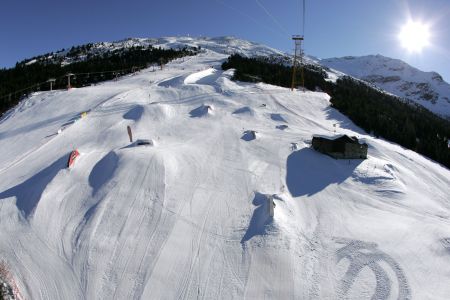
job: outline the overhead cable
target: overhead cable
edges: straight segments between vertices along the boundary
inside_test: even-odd
[[[257,0],[254,1],[258,4],[258,5],[272,20],[285,34],[289,36],[289,34],[288,32],[281,24],[268,10],[265,6],[263,6],[261,2]]]

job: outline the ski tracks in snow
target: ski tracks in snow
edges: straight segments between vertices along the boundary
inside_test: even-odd
[[[348,260],[349,265],[340,283],[340,292],[343,297],[347,296],[353,284],[364,268],[370,269],[375,276],[376,285],[371,299],[389,299],[392,292],[393,282],[397,282],[397,299],[402,300],[411,299],[411,293],[409,285],[403,270],[397,262],[389,255],[377,249],[377,244],[354,240],[338,239],[338,243],[346,245],[336,251],[337,263],[344,259]],[[395,278],[391,278],[388,274],[386,267],[390,269],[395,274]]]

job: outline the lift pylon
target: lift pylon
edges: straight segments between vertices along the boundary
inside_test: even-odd
[[[301,35],[293,35],[292,40],[294,40],[295,47],[294,52],[293,69],[292,73],[292,77],[291,90],[294,90],[297,86],[297,77],[296,79],[297,70],[300,66],[301,78],[301,85],[304,89],[304,78],[303,59],[303,55],[302,42],[305,38]]]

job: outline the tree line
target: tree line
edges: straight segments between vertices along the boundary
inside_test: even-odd
[[[94,55],[88,51],[92,48],[91,43],[83,46],[73,47],[63,56],[49,54],[34,58],[36,62],[30,63],[32,59],[17,63],[14,68],[6,69],[0,69],[0,115],[16,105],[19,101],[33,92],[49,90],[51,85],[45,82],[51,78],[57,79],[53,85],[53,89],[61,89],[67,87],[67,78],[64,76],[68,73],[82,74],[71,78],[71,86],[76,87],[81,87],[112,79],[116,77],[128,74],[134,71],[148,66],[152,64],[165,64],[173,59],[196,54],[197,49],[193,48],[171,49],[165,49],[150,47],[134,47],[127,49],[122,49]],[[87,53],[84,59],[65,65],[61,64],[65,58],[73,58]],[[118,72],[113,72],[116,70],[121,70]]]
[[[319,90],[327,92],[331,97],[330,101],[332,106],[352,120],[355,124],[374,136],[383,138],[424,155],[450,168],[450,150],[447,145],[450,137],[450,122],[441,118],[422,107],[416,104],[386,93],[365,82],[346,76],[340,78],[334,83],[326,80],[328,76],[324,68],[316,65],[306,64],[304,67],[305,87],[310,90]],[[224,70],[232,68],[236,70],[233,79],[242,81],[253,82],[259,81],[284,87],[290,87],[292,78],[292,67],[279,63],[272,62],[267,58],[248,58],[236,54],[229,57],[227,61],[221,66]],[[300,82],[300,73],[296,81]]]

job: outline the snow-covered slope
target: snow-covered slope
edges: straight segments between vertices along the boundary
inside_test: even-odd
[[[320,60],[320,64],[337,70],[352,76],[369,82],[380,88],[400,97],[406,98],[415,102],[425,107],[435,113],[450,119],[450,86],[438,73],[432,72],[424,72],[417,69],[400,60],[386,57],[379,55],[369,55],[371,56],[332,58]]]
[[[65,49],[22,61],[26,66],[37,62],[52,63],[67,65],[75,62],[84,61],[90,57],[94,57],[106,53],[118,51],[123,51],[135,47],[141,47],[145,48],[152,47],[157,47],[179,49],[186,47],[193,47],[211,50],[220,53],[231,54],[238,53],[245,56],[263,56],[284,57],[286,53],[264,45],[230,36],[216,37],[192,37],[187,36],[183,37],[142,38],[130,38],[114,42],[107,42],[91,43],[69,49]]]
[[[28,299],[225,299],[236,298],[259,299],[447,299],[450,292],[450,170],[399,146],[367,135],[329,105],[329,97],[325,93],[300,92],[263,84],[249,84],[230,81],[231,71],[223,72],[219,67],[226,55],[213,49],[183,60],[174,61],[161,71],[145,70],[138,74],[87,88],[36,93],[0,121],[0,258],[8,263],[22,293]],[[369,158],[365,160],[335,160],[311,150],[309,143],[313,134],[332,134],[335,127],[338,134],[356,135],[369,144]],[[154,146],[138,146],[128,141],[127,126],[131,126],[134,139],[152,139]],[[71,169],[66,168],[69,152],[76,148],[81,154]],[[88,110],[89,114],[56,134],[61,125]],[[276,205],[273,220],[267,214],[270,194]]]

